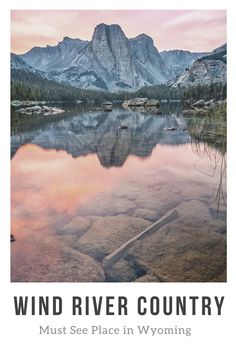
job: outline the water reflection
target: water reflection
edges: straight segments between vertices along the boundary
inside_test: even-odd
[[[12,281],[225,281],[226,258],[225,241],[226,234],[225,175],[221,162],[226,160],[223,151],[205,142],[193,140],[186,129],[187,123],[178,110],[157,115],[143,112],[132,112],[117,108],[110,112],[104,112],[97,108],[71,112],[57,118],[35,116],[19,117],[13,114],[12,135],[11,200],[12,208],[12,232],[16,237],[16,242],[12,243]],[[103,269],[102,262],[103,258],[122,244],[149,226],[174,207],[179,211],[180,218],[165,227],[162,232],[151,236],[131,248],[125,257],[108,271]],[[126,125],[128,129],[121,129],[121,125]]]
[[[40,126],[35,129],[12,135],[11,144],[11,154],[14,155],[19,147],[28,143],[32,143],[47,149],[64,150],[75,158],[81,156],[96,153],[102,165],[106,167],[117,166],[122,166],[129,155],[133,155],[141,157],[146,157],[150,155],[154,147],[158,144],[185,144],[190,141],[190,137],[186,131],[184,119],[179,117],[175,114],[157,116],[153,114],[146,114],[139,112],[131,112],[120,109],[116,109],[111,112],[97,111],[85,112],[79,115],[72,114],[65,119],[60,119],[43,128]],[[129,128],[122,129],[124,125]],[[170,127],[175,130],[169,131]]]

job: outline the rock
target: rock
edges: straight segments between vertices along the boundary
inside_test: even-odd
[[[169,131],[174,131],[178,129],[177,127],[169,127],[165,129]]]
[[[126,214],[136,207],[136,205],[133,201],[123,198],[118,198],[114,199],[113,196],[107,196],[103,197],[99,196],[94,198],[89,205],[85,206],[86,207],[81,207],[81,212],[84,215],[107,216],[113,216],[119,214]]]
[[[151,99],[147,101],[145,105],[146,106],[152,106],[159,107],[160,106],[160,102],[158,100],[154,99]]]
[[[193,227],[209,226],[209,228],[220,234],[224,234],[226,230],[225,227],[225,221],[219,218],[218,219],[214,219],[210,210],[206,204],[200,201],[196,200],[190,200],[192,201],[185,202],[179,205],[176,209],[178,212],[180,216],[180,222],[190,226]]]
[[[94,221],[92,225],[86,233],[79,239],[75,245],[75,248],[93,257],[93,258],[101,260],[119,247],[124,243],[151,225],[149,221],[134,217],[122,216],[116,216],[114,217],[105,217]]]
[[[195,108],[194,110],[192,109],[185,109],[187,110],[183,110],[183,116],[194,116],[196,112]]]
[[[35,113],[39,114],[41,113],[45,115],[53,114],[57,114],[64,113],[65,111],[61,109],[52,107],[45,106],[41,106],[37,105],[36,106],[32,106],[24,108],[23,108],[16,110],[16,112],[21,113],[27,114],[31,114]]]
[[[105,280],[104,272],[100,264],[98,263],[90,257],[75,250],[67,246],[56,236],[47,237],[45,236],[34,236],[34,237],[21,240],[15,243],[11,255],[11,281],[16,282],[97,282],[97,281],[101,282]]]
[[[31,112],[37,111],[41,111],[42,109],[42,107],[38,105],[37,105],[30,107],[26,108],[26,111],[33,111]]]
[[[197,117],[199,116],[200,117],[205,115],[208,114],[208,110],[206,109],[201,109],[197,108],[199,109],[188,110],[184,110],[183,113],[184,116],[197,116]]]
[[[112,102],[106,101],[107,102],[103,102],[102,105],[102,106],[106,106],[104,107],[108,106],[112,106],[113,105]]]
[[[12,57],[11,63],[13,68],[21,68],[30,71],[37,69],[45,75],[59,82],[63,81],[76,87],[80,87],[84,89],[99,89],[113,91],[134,91],[144,86],[148,86],[157,85],[166,82],[168,78],[164,63],[151,38],[144,34],[128,39],[119,25],[114,24],[108,25],[101,23],[95,27],[91,41],[86,41],[66,37],[55,46],[35,47],[22,55]],[[16,63],[17,59],[21,61],[21,63]]]
[[[15,100],[11,102],[11,105],[15,107],[21,106],[22,104],[22,102],[18,100]]]
[[[216,100],[212,99],[210,100],[205,102],[205,106],[207,106],[214,105],[215,101]]]
[[[144,263],[148,268],[150,273],[157,277],[160,281],[175,282],[180,282],[184,281],[193,282],[213,281],[219,277],[226,269],[226,239],[225,234],[222,234],[220,229],[223,225],[221,220],[214,220],[211,216],[206,205],[199,201],[194,200],[192,201],[183,203],[176,208],[181,217],[178,220],[173,222],[144,240],[138,242],[128,251],[128,255],[140,262]]]
[[[135,99],[130,99],[123,102],[122,106],[125,108],[132,110],[132,111],[147,112],[147,111],[151,113],[157,114],[158,110],[158,108],[160,105],[159,101],[155,99],[151,99],[149,100],[146,98],[133,98]]]
[[[227,80],[227,69],[226,60],[227,50],[226,44],[216,49],[209,54],[197,59],[191,66],[187,68],[178,76],[175,79],[168,82],[168,85],[175,88],[188,87],[195,87],[199,85],[210,85],[213,83],[219,83],[226,84]]]
[[[148,99],[146,98],[133,98],[135,99],[130,99],[123,102],[122,106],[125,108],[132,106],[144,106],[148,101]]]
[[[208,53],[203,52],[192,52],[183,50],[179,50],[178,49],[174,50],[170,50],[166,51],[166,50],[162,51],[160,54],[164,62],[169,75],[171,78],[175,78],[179,75],[182,74],[185,69],[191,66],[194,61],[200,57]]]
[[[62,228],[60,233],[62,234],[75,235],[79,236],[80,235],[86,230],[88,229],[91,224],[91,220],[85,217],[78,216],[74,218],[67,224]]]
[[[145,275],[140,277],[135,280],[135,282],[160,282],[160,280],[155,276],[151,274],[145,274]]]
[[[163,114],[159,111],[159,106],[149,106],[145,105],[145,108],[146,112],[147,112],[154,114],[159,115]]]
[[[197,107],[204,107],[205,105],[205,101],[202,99],[199,100],[192,104],[192,106]]]
[[[135,270],[131,267],[127,261],[122,259],[115,264],[113,266],[106,270],[106,279],[107,281],[118,282],[129,282],[134,281],[137,277]]]
[[[145,219],[149,220],[153,222],[157,220],[158,219],[157,214],[155,211],[147,209],[143,209],[142,208],[138,209],[134,209],[136,210],[132,213],[132,216]]]

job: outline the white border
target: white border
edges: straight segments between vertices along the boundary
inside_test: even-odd
[[[111,353],[129,352],[142,353],[146,350],[150,353],[199,353],[212,353],[233,352],[234,337],[235,299],[235,239],[234,212],[235,188],[235,160],[234,156],[235,146],[236,123],[234,92],[234,84],[236,60],[235,47],[235,9],[233,1],[208,1],[204,0],[192,1],[136,1],[120,0],[115,3],[104,1],[97,2],[88,0],[86,2],[67,0],[60,3],[53,1],[43,0],[39,3],[27,0],[17,1],[11,1],[1,6],[0,36],[1,50],[0,75],[2,88],[1,95],[0,141],[1,145],[0,151],[1,173],[0,192],[1,200],[0,223],[2,231],[0,241],[1,261],[1,288],[0,315],[2,340],[1,345],[3,352],[32,353],[63,353],[67,351],[73,353],[91,353],[95,351],[103,353]],[[38,284],[10,283],[9,249],[10,211],[10,128],[9,94],[10,90],[9,79],[9,63],[10,9],[207,9],[227,9],[228,14],[228,143],[228,283],[189,283],[109,284],[100,284],[42,283]],[[36,317],[16,318],[13,313],[12,296],[17,295],[62,295],[68,305],[72,295],[125,295],[129,297],[130,304],[139,295],[174,295],[191,295],[226,296],[223,315],[219,317],[203,318],[201,316],[180,318],[155,318],[150,317],[138,318],[133,310],[128,318],[109,318],[102,316],[98,318],[77,318],[73,319],[70,315],[70,307],[65,309],[66,313],[62,318],[49,317],[40,319]],[[41,337],[37,335],[37,327],[39,323],[59,325],[63,323],[85,326],[93,322],[109,326],[120,326],[124,323],[133,327],[137,323],[150,324],[154,326],[169,326],[178,324],[192,327],[194,334],[190,337],[177,337],[173,338],[165,337],[81,337]]]

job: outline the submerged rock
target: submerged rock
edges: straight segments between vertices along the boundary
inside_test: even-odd
[[[127,261],[122,259],[115,264],[113,266],[106,270],[106,280],[116,282],[129,282],[134,281],[137,277],[137,275],[134,268],[131,267]]]
[[[141,209],[137,209],[133,212],[132,216],[145,219],[155,222],[154,221],[158,220],[157,219],[157,213],[155,211],[147,209],[139,208]]]
[[[75,248],[93,257],[93,258],[101,260],[119,247],[124,243],[151,225],[149,221],[134,217],[124,216],[116,216],[114,217],[105,217],[94,221],[92,225],[86,233],[79,239],[75,245]]]
[[[85,206],[80,208],[80,213],[84,215],[106,216],[111,216],[125,213],[126,215],[130,211],[136,207],[136,205],[133,201],[123,198],[118,198],[114,199],[112,195],[110,195],[103,197],[99,196],[94,198],[89,204]]]
[[[97,281],[101,282],[105,280],[103,269],[97,262],[90,257],[67,246],[55,236],[47,237],[38,237],[34,236],[33,238],[24,239],[16,243],[12,249],[11,266],[11,281],[16,282],[97,282]]]
[[[172,282],[190,282],[213,281],[217,279],[224,281],[223,276],[219,276],[225,272],[226,264],[226,239],[225,234],[222,234],[220,229],[223,225],[221,220],[214,220],[209,213],[208,208],[204,203],[194,200],[180,204],[176,209],[181,217],[176,221],[172,222],[161,230],[153,234],[144,240],[137,242],[128,252],[129,255],[146,265],[151,273],[161,281]]]
[[[160,282],[160,280],[155,276],[151,274],[146,274],[136,279],[135,282]]]
[[[91,224],[91,221],[87,218],[79,216],[78,216],[74,218],[71,221],[63,227],[60,232],[61,234],[76,235],[80,235],[85,231],[88,229]]]

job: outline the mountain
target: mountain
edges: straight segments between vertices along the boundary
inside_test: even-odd
[[[11,65],[12,71],[21,70],[36,73],[44,78],[78,88],[98,90],[119,91],[136,91],[145,86],[155,86],[168,83],[174,87],[191,86],[226,80],[226,46],[222,46],[211,53],[193,53],[181,50],[164,51],[160,53],[154,44],[152,38],[145,34],[141,34],[134,38],[127,38],[120,26],[115,24],[107,25],[102,23],[95,27],[91,41],[86,41],[65,37],[56,46],[34,47],[26,53],[21,55],[11,54]]]
[[[171,81],[168,83],[171,87],[175,88],[196,86],[201,85],[209,85],[213,83],[221,83],[225,84],[227,80],[227,45],[225,44],[220,47],[215,49],[209,54],[197,59],[190,68],[188,68],[180,75],[176,79]]]
[[[19,56],[15,54],[11,53],[11,70],[22,70],[27,72],[31,71],[34,72],[36,71],[32,66],[28,64]]]
[[[35,47],[26,53],[20,56],[26,63],[38,70],[44,71],[49,79],[53,79],[60,82],[65,82],[77,87],[96,89],[106,89],[115,91],[123,89],[132,91],[144,86],[158,85],[167,81],[169,77],[167,74],[164,63],[158,51],[155,47],[152,38],[144,34],[142,34],[134,38],[128,39],[119,25],[111,25],[99,24],[95,29],[91,41],[83,41],[79,39],[71,39],[66,37],[55,46],[48,46],[43,48]]]
[[[164,51],[160,52],[160,55],[163,60],[164,61],[167,72],[170,79],[174,78],[179,75],[187,68],[192,65],[195,60],[209,53],[201,52],[193,52],[182,50],[170,50],[168,51]]]
[[[63,70],[69,66],[73,65],[73,61],[82,50],[88,45],[88,41],[83,41],[79,39],[72,39],[68,37],[64,37],[62,41],[57,44],[59,45],[54,46],[38,47],[34,47],[26,53],[20,56],[23,60],[33,67],[37,69],[42,71],[49,72],[56,69]]]

